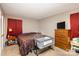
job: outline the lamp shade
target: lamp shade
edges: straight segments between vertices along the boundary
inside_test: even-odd
[[[12,30],[13,29],[9,28],[9,32],[12,32]]]

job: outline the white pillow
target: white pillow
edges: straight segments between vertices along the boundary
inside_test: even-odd
[[[72,42],[73,41],[75,43],[77,43],[77,39],[79,39],[79,38],[73,38]]]

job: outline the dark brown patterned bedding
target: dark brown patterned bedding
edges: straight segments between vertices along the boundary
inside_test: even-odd
[[[20,54],[23,56],[25,56],[30,52],[32,52],[33,47],[34,49],[35,43],[35,39],[42,36],[41,33],[33,32],[29,33],[25,33],[20,35],[18,35],[18,42]]]

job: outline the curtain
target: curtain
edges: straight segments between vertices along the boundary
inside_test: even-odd
[[[74,13],[76,14],[71,14],[70,19],[71,32],[71,38],[78,37],[79,37],[79,13]]]
[[[9,18],[8,17],[8,22],[7,31],[7,35],[15,35],[16,36],[22,33],[22,20],[15,19]]]

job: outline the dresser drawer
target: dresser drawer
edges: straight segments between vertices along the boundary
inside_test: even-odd
[[[55,35],[55,37],[62,38],[68,38],[68,36],[66,35]]]
[[[68,34],[69,32],[68,31],[60,30],[56,30],[55,35],[58,35],[69,36]]]
[[[61,42],[65,44],[66,44],[70,43],[70,39],[68,38],[63,38],[65,39],[56,37],[55,40],[56,41]]]
[[[55,46],[65,50],[69,50],[70,49],[70,45],[69,44],[65,44],[61,42],[55,42]]]
[[[57,40],[54,41],[56,42],[60,42],[64,44],[70,44],[68,43],[70,42],[66,41],[61,40],[63,41]]]

